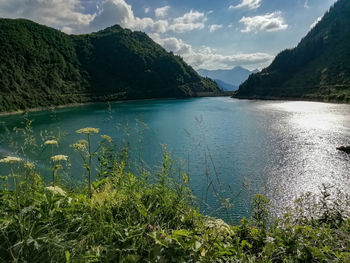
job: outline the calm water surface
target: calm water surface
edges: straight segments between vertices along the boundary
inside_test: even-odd
[[[191,186],[196,196],[205,201],[207,205],[201,205],[201,209],[208,214],[236,219],[248,214],[251,195],[262,192],[270,197],[275,212],[279,213],[299,195],[308,191],[317,193],[324,182],[346,191],[350,190],[350,156],[336,150],[337,145],[350,145],[350,105],[331,104],[314,102],[254,101],[237,100],[229,98],[200,98],[183,100],[162,100],[98,104],[28,114],[27,118],[34,120],[33,127],[36,134],[43,130],[66,131],[67,135],[63,140],[62,145],[69,145],[82,137],[73,131],[87,126],[100,127],[100,134],[108,134],[118,142],[126,141],[130,142],[133,160],[143,159],[150,169],[161,164],[162,145],[166,145],[172,156],[178,160],[184,172],[190,172]],[[12,132],[13,127],[22,125],[23,116],[6,116],[0,119],[10,130],[10,135],[6,135],[0,147],[2,152],[12,151],[9,138],[19,136]],[[75,177],[79,175],[78,158],[68,146],[61,147],[59,152],[72,156],[71,174]],[[234,202],[234,207],[229,211],[218,209],[224,198],[231,198]],[[45,167],[44,157],[50,153],[43,152],[41,167]]]

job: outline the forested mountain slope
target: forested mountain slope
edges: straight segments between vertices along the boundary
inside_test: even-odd
[[[324,16],[320,22],[303,38],[296,48],[285,50],[280,53],[275,59],[270,66],[264,69],[259,73],[251,75],[246,82],[241,85],[235,97],[242,98],[298,98],[329,101],[350,102],[350,1],[346,0],[338,0]]]
[[[168,52],[149,38],[146,34],[123,29],[117,25],[95,33],[84,35],[68,35],[57,30],[22,19],[0,19],[0,111],[8,111],[21,110],[38,107],[43,107],[85,102],[127,99],[137,99],[171,97],[184,97],[195,96],[197,92],[219,91],[217,85],[210,80],[199,76],[196,72],[179,57]]]

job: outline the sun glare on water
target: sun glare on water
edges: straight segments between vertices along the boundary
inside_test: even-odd
[[[315,102],[286,102],[275,105],[275,109],[285,111],[288,115],[290,123],[296,128],[307,130],[314,130],[333,131],[331,130],[342,128],[341,125],[342,116],[338,114],[336,110],[337,106],[336,104],[330,104]]]
[[[347,161],[348,157],[335,149],[340,146],[348,144],[350,136],[350,127],[347,117],[349,112],[349,108],[340,104],[335,104],[315,102],[273,102],[264,105],[260,110],[269,116],[268,132],[273,140],[270,147],[270,152],[273,152],[272,157],[267,168],[268,179],[269,183],[273,189],[272,194],[274,200],[278,200],[278,205],[285,204],[281,207],[292,205],[292,201],[297,197],[304,193],[309,192],[318,193],[322,184],[334,186],[334,189],[344,189],[348,182],[343,172],[348,165]]]

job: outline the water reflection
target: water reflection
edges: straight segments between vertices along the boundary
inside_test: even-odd
[[[278,117],[271,120],[272,129],[269,131],[272,143],[271,150],[274,154],[269,161],[268,180],[270,186],[269,193],[277,209],[277,211],[288,205],[292,205],[292,200],[301,194],[308,191],[318,193],[322,184],[332,185],[344,191],[348,191],[350,186],[349,182],[350,160],[349,156],[336,150],[336,147],[345,144],[349,144],[350,138],[349,106],[343,105],[309,102],[282,102],[263,106],[266,110],[268,115],[269,108]]]
[[[29,118],[34,119],[33,126],[35,133],[47,129],[67,131],[69,135],[62,141],[60,152],[72,156],[72,174],[76,176],[82,173],[78,169],[79,155],[76,160],[69,145],[80,138],[74,131],[87,126],[99,127],[102,134],[108,134],[117,142],[128,140],[136,153],[136,158],[142,158],[150,168],[160,165],[162,144],[166,144],[168,149],[175,158],[184,160],[183,171],[190,172],[192,189],[197,197],[206,199],[209,209],[205,210],[208,214],[225,217],[225,214],[217,210],[221,201],[207,191],[208,181],[220,179],[220,188],[222,198],[233,197],[235,206],[229,211],[232,217],[238,219],[248,214],[251,196],[257,193],[264,193],[269,196],[274,206],[274,211],[278,214],[298,196],[307,191],[317,192],[324,182],[346,191],[350,190],[350,155],[337,151],[337,146],[350,144],[350,105],[344,105],[310,102],[258,101],[237,100],[229,98],[201,98],[186,100],[165,100],[116,103],[108,105],[99,104],[50,112],[32,113]],[[0,117],[9,128],[20,125],[23,120],[21,116]],[[135,119],[143,120],[149,128],[140,133],[140,124]],[[11,150],[5,139],[3,148]],[[12,136],[17,137],[16,133],[12,131]]]

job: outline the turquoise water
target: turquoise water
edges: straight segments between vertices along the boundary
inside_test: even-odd
[[[88,126],[100,128],[100,134],[108,134],[120,145],[126,141],[130,143],[132,160],[140,164],[139,159],[145,160],[143,166],[151,169],[161,165],[162,145],[167,145],[167,148],[184,172],[190,172],[191,186],[196,196],[203,201],[200,206],[205,213],[225,218],[229,217],[234,220],[249,214],[251,196],[257,193],[266,194],[271,200],[275,212],[279,213],[299,195],[308,191],[317,193],[322,183],[330,184],[345,191],[350,189],[350,156],[336,150],[337,146],[350,144],[350,105],[345,105],[311,102],[255,101],[237,100],[229,98],[199,98],[182,100],[159,100],[97,104],[32,113],[26,116],[20,115],[0,117],[0,121],[9,129],[8,133],[2,128],[1,133],[3,137],[0,147],[0,153],[8,154],[16,148],[11,144],[11,138],[21,143],[18,132],[13,131],[13,127],[23,127],[24,118],[33,120],[32,127],[38,139],[40,131],[65,132],[59,152],[70,156],[71,162],[70,173],[73,181],[82,180],[78,164],[79,158],[68,145],[82,137],[74,131]],[[48,169],[47,160],[51,152],[47,149],[39,154],[27,153],[43,170]],[[224,198],[231,198],[235,206],[229,210],[220,208]]]

